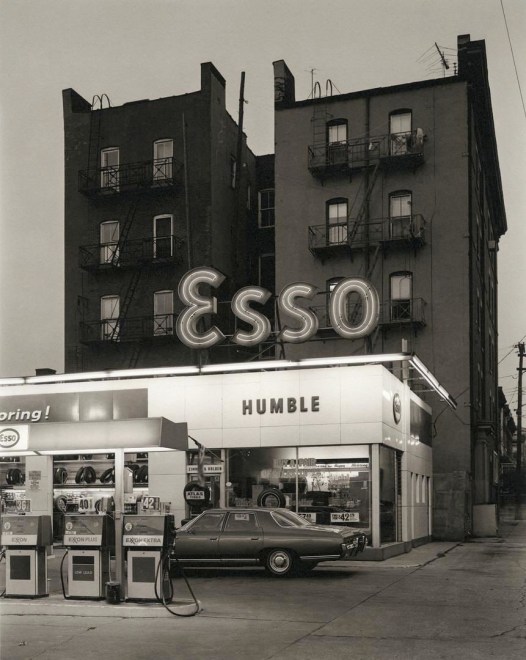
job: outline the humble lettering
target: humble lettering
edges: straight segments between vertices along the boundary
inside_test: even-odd
[[[298,412],[302,413],[311,412],[319,412],[320,408],[319,396],[314,396],[310,397],[300,397],[299,399],[292,397],[287,398],[253,399],[242,400],[242,415],[251,415],[255,412],[261,415],[268,413],[273,414],[293,413]]]

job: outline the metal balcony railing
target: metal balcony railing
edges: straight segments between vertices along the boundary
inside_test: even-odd
[[[181,184],[183,180],[182,173],[183,165],[173,158],[164,158],[155,160],[130,163],[114,166],[87,169],[79,171],[78,178],[78,188],[80,192],[88,195],[113,194],[143,190],[155,190],[175,187]]]
[[[158,314],[156,315],[118,319],[106,319],[97,321],[80,323],[80,341],[85,344],[142,341],[161,337],[170,338],[175,336],[175,322],[178,314]]]
[[[412,131],[365,138],[351,139],[335,143],[326,142],[313,144],[308,147],[308,168],[314,176],[323,177],[332,174],[349,172],[373,165],[379,160],[388,168],[406,168],[415,167],[424,162],[424,135],[422,129]]]
[[[387,301],[380,304],[379,326],[388,326],[409,325],[415,327],[422,327],[426,325],[424,310],[426,302],[421,298],[415,298],[408,300]],[[318,294],[316,304],[308,306],[317,316],[319,323],[319,334],[335,333],[330,321],[329,312],[329,293],[326,292]],[[354,301],[351,299],[348,304],[347,309],[348,317],[353,324],[357,325],[361,322],[363,313],[363,306],[361,301]],[[318,304],[318,300],[325,300],[324,304]]]
[[[84,246],[79,247],[79,266],[86,270],[107,269],[111,267],[122,268],[136,268],[148,264],[153,265],[176,264],[182,263],[184,256],[184,241],[176,236],[170,235],[161,237],[127,240],[121,244],[113,242]]]
[[[361,249],[367,245],[374,246],[379,244],[390,245],[410,245],[414,247],[422,246],[425,242],[425,220],[421,214],[414,214],[410,216],[402,216],[391,218],[370,219],[357,225],[355,220],[351,218],[344,222],[333,224],[313,225],[308,228],[308,243],[311,253],[321,256],[328,256],[348,252],[355,249]]]
[[[426,325],[425,314],[425,301],[421,298],[411,298],[413,299],[395,300],[382,303],[380,307],[380,325],[387,326],[410,325],[414,327],[422,327]]]

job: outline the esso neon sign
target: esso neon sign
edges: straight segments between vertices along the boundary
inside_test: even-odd
[[[176,325],[176,334],[183,344],[194,349],[208,348],[225,339],[225,335],[215,325],[203,331],[198,328],[199,321],[205,316],[217,313],[217,300],[215,296],[202,294],[199,289],[200,284],[217,289],[226,278],[223,274],[211,267],[199,267],[188,271],[179,281],[178,294],[185,307],[178,317]],[[354,277],[341,280],[331,292],[328,307],[330,322],[336,333],[347,339],[358,339],[371,333],[377,327],[379,316],[379,296],[374,286],[365,279]],[[310,340],[318,331],[319,321],[315,313],[310,309],[296,305],[298,299],[312,300],[319,290],[309,283],[297,282],[284,287],[278,297],[278,307],[282,315],[294,323],[293,328],[285,324],[278,336],[278,340],[288,343],[301,343]],[[246,286],[237,291],[230,302],[233,315],[250,325],[250,330],[237,330],[230,339],[239,346],[254,346],[266,340],[272,331],[269,319],[251,307],[251,303],[265,304],[273,294],[266,289],[256,286]],[[362,303],[362,312],[360,320],[357,324],[350,318],[348,301],[351,294],[356,294]]]

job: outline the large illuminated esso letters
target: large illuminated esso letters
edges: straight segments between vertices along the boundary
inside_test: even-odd
[[[338,282],[331,295],[329,307],[329,314],[332,327],[342,337],[348,339],[358,339],[371,333],[377,325],[379,317],[379,297],[376,289],[368,282],[361,278],[349,278]],[[363,307],[362,321],[357,325],[353,325],[349,316],[348,296],[352,293],[356,293],[360,296]]]
[[[176,327],[177,335],[183,344],[193,349],[206,349],[226,339],[225,335],[214,325],[207,330],[199,331],[198,325],[203,316],[217,314],[217,299],[212,295],[200,294],[199,289],[200,284],[215,288],[219,287],[226,278],[223,274],[211,267],[199,267],[189,271],[180,280],[178,294],[185,307],[178,317]],[[377,291],[372,284],[361,278],[348,278],[340,281],[331,293],[329,304],[329,316],[332,327],[337,334],[346,339],[358,339],[371,333],[378,324],[380,304]],[[298,327],[285,325],[277,337],[278,341],[289,343],[300,343],[308,341],[316,335],[319,325],[318,318],[312,310],[296,304],[296,299],[303,298],[312,301],[318,290],[315,286],[302,282],[296,282],[284,287],[278,297],[278,309]],[[237,291],[231,300],[231,308],[234,315],[251,326],[250,330],[237,329],[231,339],[235,344],[247,347],[257,345],[268,339],[272,331],[269,319],[260,312],[250,308],[251,301],[263,305],[273,296],[268,290],[257,286],[247,286]],[[354,293],[360,297],[363,312],[358,323],[349,312],[349,296]]]
[[[199,267],[189,271],[181,278],[178,288],[178,295],[187,308],[179,314],[176,326],[177,335],[184,344],[191,348],[202,349],[210,347],[226,338],[224,334],[215,326],[202,333],[197,331],[197,324],[204,315],[217,313],[217,300],[214,296],[208,297],[200,294],[197,287],[201,284],[206,284],[216,288],[224,281],[225,276],[214,268]]]
[[[253,301],[261,304],[265,304],[271,296],[271,292],[261,287],[253,286],[247,286],[237,291],[231,302],[231,307],[233,312],[236,317],[248,323],[252,326],[252,330],[249,332],[241,330],[237,330],[232,337],[232,341],[237,344],[243,346],[254,346],[266,340],[269,336],[271,332],[271,325],[269,319],[260,313],[250,308],[249,302]]]
[[[278,300],[278,306],[285,314],[302,323],[298,329],[292,329],[287,326],[279,333],[278,340],[289,343],[299,343],[307,341],[315,335],[318,329],[319,322],[317,317],[314,312],[308,309],[299,307],[295,305],[295,299],[300,297],[312,300],[318,289],[312,285],[302,282],[298,282],[285,286],[280,293]]]

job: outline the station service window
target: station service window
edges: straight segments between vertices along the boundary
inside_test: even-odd
[[[370,471],[369,448],[365,446],[333,447],[322,447],[230,449],[227,454],[227,505],[240,507],[265,506],[280,506],[297,512],[314,523],[344,525],[365,528],[370,527]],[[279,402],[275,400],[274,405],[279,407]]]

